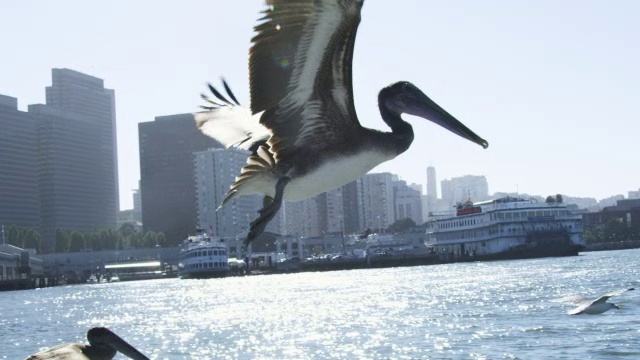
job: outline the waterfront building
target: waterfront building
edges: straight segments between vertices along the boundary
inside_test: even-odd
[[[618,199],[615,205],[607,206],[599,212],[583,213],[583,219],[585,230],[597,235],[602,231],[608,231],[609,235],[614,234],[632,234],[633,237],[640,233],[640,199]],[[614,238],[610,239],[595,239],[600,241],[605,240],[611,241],[615,240],[619,241],[624,240],[639,240],[636,238],[627,239],[621,238]]]
[[[360,193],[361,181],[356,180],[347,184],[342,187],[343,211],[343,220],[344,232],[347,234],[352,234],[362,232],[364,227],[363,222],[363,210],[361,205]]]
[[[446,208],[451,209],[458,203],[471,199],[473,201],[483,201],[489,199],[488,186],[488,182],[484,176],[465,175],[467,176],[463,176],[441,181],[442,199]]]
[[[281,210],[285,215],[285,219],[284,232],[280,233],[284,235],[307,236],[320,236],[325,229],[321,228],[321,219],[319,199],[325,196],[318,196],[299,201],[287,201]]]
[[[179,114],[173,115],[156,117],[154,121],[138,123],[141,175],[140,184],[143,226],[145,231],[164,232],[169,245],[179,245],[187,236],[195,234],[197,226],[196,193],[196,187],[194,161],[194,152],[203,151],[210,148],[221,147],[216,141],[200,132],[195,125],[192,114]]]
[[[318,209],[320,233],[342,233],[345,227],[344,220],[345,215],[344,204],[344,187],[340,187],[318,195],[316,198]]]
[[[393,182],[397,180],[397,176],[390,173],[370,173],[360,178],[361,185],[360,190],[361,202],[363,218],[363,229],[370,229],[376,231],[381,231],[389,227],[394,221],[393,184]]]
[[[419,225],[423,223],[422,205],[421,192],[406,184],[406,181],[395,181],[393,185],[394,221],[396,221],[408,218],[414,221],[415,224]]]
[[[19,111],[16,98],[0,95],[0,125],[2,129],[0,133],[0,153],[2,157],[0,164],[0,225],[7,227],[13,226],[28,227],[38,230],[40,223],[38,188],[36,125],[35,120],[27,112]]]

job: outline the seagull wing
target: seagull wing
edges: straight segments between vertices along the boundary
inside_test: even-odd
[[[322,139],[346,135],[350,128],[359,127],[353,101],[351,59],[363,0],[348,1],[344,0],[268,0],[264,16],[255,28],[256,32],[250,54],[251,111],[255,114],[263,112],[260,122],[272,131],[272,135],[268,143],[276,161],[295,152],[298,146],[314,147],[324,145]]]
[[[583,296],[575,295],[570,295],[572,296],[568,296],[556,299],[551,300],[552,302],[565,303],[576,304],[591,303],[591,301],[587,299]]]
[[[592,304],[603,303],[607,301],[610,297],[620,295],[625,292],[628,291],[634,290],[634,288],[624,288],[626,289],[622,289],[610,292],[606,294],[601,296],[592,302]]]
[[[571,315],[575,315],[583,313],[588,307],[592,305],[592,303],[584,303],[579,306],[567,312],[567,314]]]
[[[623,294],[624,292],[636,290],[633,288],[625,288],[623,289],[622,289],[610,292],[604,295],[611,297],[611,296],[615,296]]]

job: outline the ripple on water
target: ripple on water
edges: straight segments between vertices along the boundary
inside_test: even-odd
[[[567,306],[549,300],[568,294],[597,295],[616,288],[638,286],[640,249],[627,251],[593,253],[569,258],[458,264],[419,267],[292,274],[203,280],[170,279],[110,284],[71,286],[0,294],[0,340],[7,345],[7,359],[21,358],[39,349],[63,342],[83,341],[87,328],[94,326],[109,326],[152,357],[160,359],[256,358],[265,359],[383,358],[405,359],[426,358],[512,359],[535,358],[637,358],[640,353],[640,295],[630,291],[616,299],[624,309],[595,316],[567,316]]]

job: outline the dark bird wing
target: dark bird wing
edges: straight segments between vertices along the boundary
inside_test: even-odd
[[[351,60],[363,0],[270,0],[262,18],[257,26],[249,61],[250,69],[251,111],[255,114],[264,111],[260,122],[272,131],[269,144],[276,161],[294,152],[297,146],[311,148],[322,146],[322,138],[337,136],[348,132],[349,128],[359,127],[353,101]]]

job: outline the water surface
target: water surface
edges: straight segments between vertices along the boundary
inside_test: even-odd
[[[86,342],[85,331],[94,326],[107,326],[154,359],[545,359],[640,359],[640,288],[610,300],[623,307],[600,315],[570,316],[566,313],[572,306],[549,301],[564,296],[578,294],[596,297],[611,290],[640,286],[640,249],[585,253],[577,257],[440,265],[413,267],[240,277],[204,280],[172,279],[71,286],[0,293],[0,359],[21,359],[34,352],[65,342]]]

